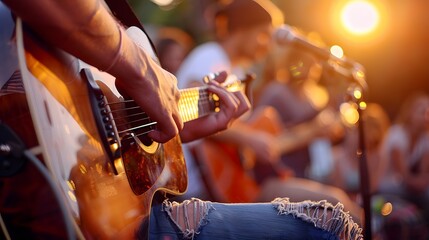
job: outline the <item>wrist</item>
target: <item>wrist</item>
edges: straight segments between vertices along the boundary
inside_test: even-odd
[[[115,54],[112,59],[109,63],[108,68],[107,66],[105,70],[102,71],[108,72],[115,66],[120,59],[122,54],[123,38],[123,31],[122,27],[118,24],[117,23],[117,27],[119,35],[119,40],[117,49]]]
[[[130,37],[125,29],[121,27],[119,27],[121,38],[120,46],[118,47],[119,51],[113,58],[111,65],[107,71],[112,75],[116,77],[116,79],[120,79],[121,83],[119,84],[131,85],[145,78],[145,74],[147,74],[148,68],[148,63],[151,59]],[[126,83],[129,82],[129,84]]]

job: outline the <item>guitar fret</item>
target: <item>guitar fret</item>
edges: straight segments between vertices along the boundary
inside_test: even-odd
[[[179,103],[179,110],[183,121],[185,122],[190,121],[215,111],[219,111],[219,105],[216,98],[214,98],[215,94],[211,94],[207,92],[207,86],[199,87],[184,89],[180,89],[181,97]],[[226,89],[231,92],[239,91],[243,91],[244,87],[241,80],[240,80],[234,75],[229,75],[223,84]],[[249,81],[253,78],[249,75],[244,81]]]
[[[206,88],[192,88],[188,89],[181,90],[181,97],[179,101],[179,110],[183,121],[185,122],[193,120],[209,113],[210,112],[209,96],[207,92],[206,93]]]
[[[198,103],[199,105],[199,111],[201,116],[203,116],[209,114],[211,112],[212,112],[211,106],[212,106],[211,102],[207,94],[208,93],[206,93],[204,98]]]

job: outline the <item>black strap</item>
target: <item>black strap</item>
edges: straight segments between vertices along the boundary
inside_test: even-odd
[[[156,55],[156,50],[154,45],[149,36],[145,30],[142,24],[129,4],[127,0],[105,0],[105,1],[109,7],[115,17],[123,24],[128,27],[133,26],[139,27],[146,35],[148,38],[153,49]]]
[[[141,28],[142,30],[144,29],[142,24],[137,17],[127,0],[105,0],[105,1],[109,7],[115,17],[125,25],[129,27],[130,26],[135,26]]]

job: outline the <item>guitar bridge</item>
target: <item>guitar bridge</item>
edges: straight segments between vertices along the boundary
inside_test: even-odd
[[[89,97],[93,114],[102,145],[108,157],[114,172],[114,174],[118,174],[118,170],[115,163],[116,159],[120,158],[120,150],[121,144],[119,136],[114,119],[112,115],[110,107],[106,98],[102,91],[95,81],[90,69],[86,68],[83,68],[80,73],[82,78],[85,79],[88,84],[88,89]]]

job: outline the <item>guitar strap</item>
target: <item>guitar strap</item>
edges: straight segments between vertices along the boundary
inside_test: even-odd
[[[135,26],[139,28],[146,34],[155,53],[156,55],[156,50],[153,43],[144,28],[142,24],[129,4],[128,0],[105,0],[106,3],[115,17],[123,24],[126,26],[130,27],[131,26]]]

